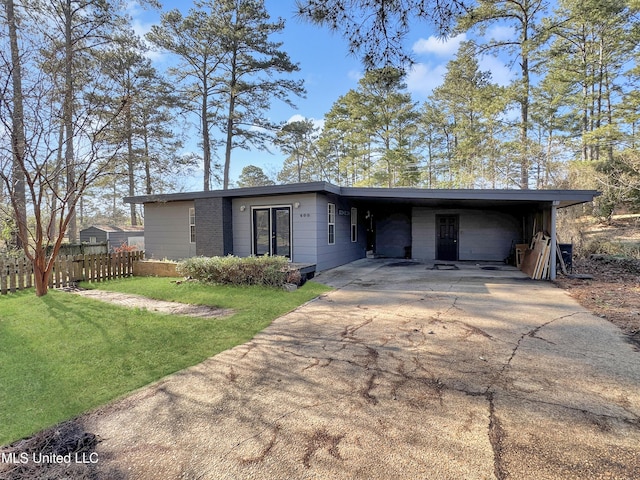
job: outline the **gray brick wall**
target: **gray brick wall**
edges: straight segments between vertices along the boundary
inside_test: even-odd
[[[196,229],[196,255],[201,256],[223,256],[233,253],[233,240],[231,206],[231,200],[227,198],[206,198],[206,199],[195,199]]]

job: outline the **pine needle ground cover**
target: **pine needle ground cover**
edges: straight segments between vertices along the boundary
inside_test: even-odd
[[[215,354],[248,341],[274,319],[326,291],[327,287],[311,282],[294,292],[262,287],[221,287],[188,282],[178,284],[168,278],[132,278],[84,286],[136,294],[164,300],[229,308],[236,312],[225,319],[198,318],[160,314],[142,309],[121,307],[59,291],[52,291],[44,297],[36,297],[31,290],[0,297],[0,445],[6,444],[101,405],[174,372],[198,363]]]

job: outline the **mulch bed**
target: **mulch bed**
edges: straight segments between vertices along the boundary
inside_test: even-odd
[[[6,447],[0,448],[4,460],[0,465],[0,480],[60,480],[64,479],[87,480],[96,478],[94,465],[97,460],[97,454],[95,450],[99,440],[94,434],[86,432],[79,423],[72,421],[67,421],[48,429],[44,430],[29,438],[18,441]]]

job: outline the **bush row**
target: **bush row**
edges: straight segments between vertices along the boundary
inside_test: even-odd
[[[300,275],[298,271],[290,269],[287,258],[278,256],[242,257],[227,256],[223,257],[193,257],[180,262],[177,266],[177,273],[204,282],[219,284],[242,285],[258,285],[280,287],[287,283],[300,284]]]

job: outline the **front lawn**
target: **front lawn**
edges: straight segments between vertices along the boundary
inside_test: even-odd
[[[205,319],[157,314],[143,309],[128,309],[58,291],[51,291],[45,297],[36,297],[32,291],[25,291],[0,297],[0,445],[6,444],[93,408],[234,346],[248,341],[274,319],[327,290],[325,286],[311,282],[295,292],[256,287],[219,287],[186,282],[179,285],[167,278],[132,278],[83,286],[138,294],[160,299],[234,309],[236,313],[225,319]]]

